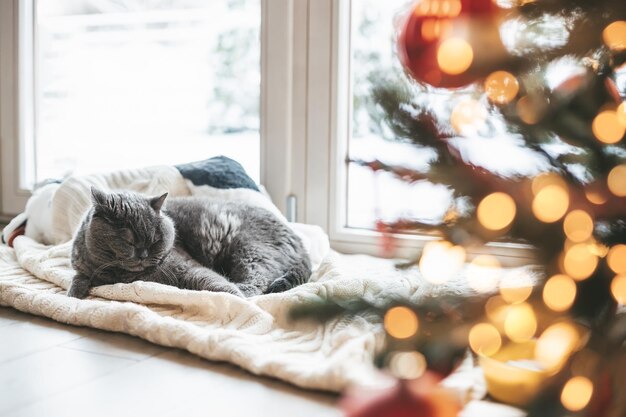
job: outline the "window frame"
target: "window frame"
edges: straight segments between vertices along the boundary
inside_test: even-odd
[[[351,115],[352,97],[350,76],[351,13],[352,0],[330,0],[317,2],[315,9],[310,15],[309,36],[309,69],[308,90],[315,92],[308,97],[308,119],[310,128],[307,133],[307,170],[306,209],[303,222],[321,225],[327,232],[333,248],[343,253],[362,253],[381,256],[381,234],[374,231],[346,227],[347,180],[348,170],[347,158],[352,119]],[[511,266],[531,263],[534,258],[533,248],[529,245],[504,242],[492,242],[481,248],[469,248],[468,253],[470,258],[487,253],[497,256],[504,265]],[[393,256],[411,258],[428,242],[439,239],[432,235],[418,235],[394,234],[397,249]],[[325,44],[329,46],[326,55],[316,56]],[[319,84],[328,86],[326,91],[318,91]],[[329,109],[327,113],[322,113],[317,109]],[[324,22],[331,22],[330,28],[326,27]]]

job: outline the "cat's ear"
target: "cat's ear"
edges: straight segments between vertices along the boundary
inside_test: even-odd
[[[166,198],[168,194],[169,193],[164,193],[164,194],[158,197],[154,197],[150,199],[150,204],[153,209],[158,213],[161,209]]]
[[[99,189],[94,186],[91,186],[91,196],[93,205],[102,207],[108,205],[108,195],[103,191]]]

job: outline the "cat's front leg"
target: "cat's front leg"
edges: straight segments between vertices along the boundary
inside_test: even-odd
[[[87,297],[92,286],[91,283],[91,278],[88,276],[79,272],[73,277],[70,287],[67,292],[67,296],[76,298],[83,299]]]
[[[181,288],[196,290],[204,290],[216,292],[226,292],[240,297],[244,297],[244,295],[238,287],[222,275],[208,268],[202,267],[193,267],[187,271],[184,277],[181,277],[180,284]]]

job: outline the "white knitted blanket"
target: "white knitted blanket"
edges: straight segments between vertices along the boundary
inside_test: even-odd
[[[90,183],[105,189],[126,188],[154,195],[167,189],[172,195],[199,194],[213,195],[223,199],[254,201],[277,212],[263,195],[249,190],[221,190],[191,187],[172,168],[159,168],[67,180],[56,192],[51,203],[54,231],[47,237],[57,244],[46,246],[22,235],[15,240],[13,249],[0,245],[0,304],[66,323],[131,334],[161,345],[181,348],[205,358],[233,363],[253,373],[275,377],[305,388],[339,391],[351,383],[372,381],[373,376],[372,357],[383,341],[381,325],[361,318],[339,318],[323,324],[289,321],[287,312],[295,305],[329,296],[341,299],[367,297],[371,299],[391,293],[416,300],[435,293],[467,291],[460,278],[441,286],[432,286],[422,281],[416,270],[397,272],[390,262],[365,256],[345,256],[329,251],[326,236],[317,229],[305,226],[293,226],[303,238],[313,261],[318,266],[309,283],[283,293],[265,295],[244,299],[229,294],[183,290],[154,283],[139,282],[94,288],[90,299],[78,300],[64,295],[73,275],[70,262],[71,237],[89,204],[88,191]],[[447,381],[466,399],[480,397],[485,394],[481,376],[470,366]]]

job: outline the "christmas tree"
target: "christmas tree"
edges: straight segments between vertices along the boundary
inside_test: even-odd
[[[305,305],[293,312],[295,317],[314,317],[321,320],[340,314],[373,313],[384,322],[388,342],[376,362],[401,378],[419,380],[433,374],[448,375],[469,347],[479,358],[486,376],[495,362],[533,367],[541,382],[532,394],[513,387],[490,387],[493,398],[525,407],[530,416],[626,416],[626,311],[626,117],[626,3],[622,0],[526,0],[494,2],[490,0],[422,0],[411,3],[398,20],[397,50],[404,74],[371,74],[374,85],[369,108],[374,118],[397,138],[436,154],[426,170],[417,170],[373,160],[351,160],[376,172],[385,171],[410,184],[426,181],[448,187],[454,196],[445,216],[436,222],[405,219],[378,223],[378,230],[388,236],[398,233],[437,233],[442,239],[427,244],[412,263],[417,264],[426,281],[444,282],[452,272],[449,265],[462,265],[468,249],[496,241],[520,242],[534,247],[542,278],[532,286],[498,287],[496,295],[487,289],[474,296],[437,298],[416,304],[400,299],[341,302],[329,299],[318,305]],[[541,174],[530,176],[501,174],[470,161],[458,148],[458,139],[480,136],[495,139],[504,132],[542,160]],[[452,106],[447,112],[437,111],[428,104],[429,93],[445,89],[450,94]],[[560,19],[567,33],[555,38],[550,21]],[[485,255],[478,261],[498,269],[496,259]],[[554,76],[555,72],[568,73],[565,79]]]

